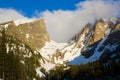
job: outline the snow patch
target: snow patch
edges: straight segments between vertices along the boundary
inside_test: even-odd
[[[113,45],[108,45],[104,47],[108,49],[111,51],[111,52],[115,50],[119,45],[115,45],[117,44]]]
[[[14,20],[15,25],[17,26],[21,24],[33,22],[38,19],[20,19],[18,20]]]
[[[112,56],[111,54],[111,58],[115,57],[116,55],[117,54],[113,54]]]
[[[25,64],[25,62],[21,60],[20,62],[23,64]]]
[[[29,34],[26,34],[26,35],[27,40],[30,36]]]
[[[32,55],[31,51],[30,53],[23,55],[23,57],[28,57],[29,59]]]
[[[71,68],[69,66],[65,68],[62,70],[67,70]]]
[[[40,50],[38,50],[41,54],[41,55],[47,59],[49,59],[51,57],[53,56],[51,55],[55,53],[57,49],[61,49],[68,43],[56,43],[56,42],[51,40],[50,42],[46,42],[45,46]]]
[[[39,67],[37,68],[36,69],[37,76],[41,77],[45,77],[45,75],[39,70],[42,68]]]
[[[75,49],[69,48],[73,46],[71,46],[67,48],[66,51],[68,52],[66,52],[64,57],[64,61],[70,61],[74,59],[75,58],[80,55],[80,51],[82,51],[78,48],[73,48]]]
[[[100,42],[95,50],[95,52],[98,51],[98,50],[100,47],[105,41],[110,33],[110,29],[107,29],[106,37],[103,38]]]
[[[0,78],[0,80],[5,80],[1,78]]]
[[[55,64],[46,62],[47,63],[40,65],[48,72],[50,72],[48,71],[52,69],[55,68]]]
[[[117,64],[120,60],[120,59],[116,59],[115,63],[116,62]]]
[[[11,23],[6,24],[4,25],[5,29],[7,29],[9,24]]]
[[[36,80],[34,77],[33,80]]]

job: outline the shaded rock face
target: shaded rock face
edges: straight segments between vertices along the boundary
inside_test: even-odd
[[[47,33],[45,24],[43,19],[39,20],[37,20],[33,22],[21,24],[17,26],[16,26],[14,22],[10,22],[8,25],[8,27],[7,27],[5,32],[6,34],[6,35],[14,37],[21,41],[29,46],[33,49],[35,49],[39,48],[39,49],[43,47],[45,44],[45,42],[50,40],[48,33]]]
[[[120,30],[120,18],[119,18],[116,23],[115,26],[114,26],[112,31],[114,32],[115,31]]]
[[[103,45],[101,46],[101,50],[100,49],[98,50],[103,51],[102,53],[101,58],[107,57],[108,55],[109,57],[112,56],[113,54],[119,55],[118,57],[120,57],[120,30],[118,30],[114,32],[109,35],[105,42],[103,43]],[[103,46],[103,47],[102,47]],[[104,50],[104,51],[103,51]]]
[[[101,48],[103,50],[103,49],[106,49],[103,52],[100,58],[102,59],[106,57],[109,57],[110,58],[112,55],[116,55],[115,57],[118,57],[113,59],[117,59],[117,58],[120,59],[120,19],[117,20],[117,22],[115,24],[112,29],[110,34],[104,43],[104,42],[103,45],[101,46]],[[106,51],[109,51],[109,52],[106,52]],[[102,47],[103,46],[103,47]],[[119,57],[119,58],[118,58]]]

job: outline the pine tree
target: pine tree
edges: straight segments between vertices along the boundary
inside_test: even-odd
[[[7,65],[8,67],[7,59],[6,54],[7,56],[6,49],[6,44],[5,46],[6,42],[5,36],[6,38],[5,33],[4,27],[3,29],[1,26],[0,33],[0,78],[3,78],[1,79],[6,80],[8,77],[8,70]]]

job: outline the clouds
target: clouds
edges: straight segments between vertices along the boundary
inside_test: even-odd
[[[103,18],[110,19],[108,18],[120,17],[120,1],[106,0],[85,0],[87,1],[80,2],[76,4],[75,3],[76,9],[74,10],[55,10],[51,11],[47,10],[42,12],[39,12],[39,10],[36,10],[35,14],[36,15],[32,17],[34,18],[36,17],[40,18],[44,18],[45,19],[46,27],[47,25],[47,30],[51,38],[52,39],[58,42],[65,42],[72,38],[75,34],[79,33],[82,29],[88,22],[90,23],[94,23],[96,19]],[[24,18],[28,18],[22,15],[22,14],[15,10],[11,9],[0,8],[0,23],[12,20]]]
[[[20,13],[13,9],[4,8],[0,8],[0,23],[1,23],[13,20],[19,19],[28,18],[24,16]]]
[[[81,11],[85,12],[89,12],[87,13],[95,16],[93,17],[102,18],[107,18],[116,17],[116,15],[118,15],[120,10],[119,9],[120,5],[120,1],[115,0],[117,1],[107,0],[90,0],[92,1],[89,0],[81,3],[76,4],[77,8]]]
[[[58,42],[62,42],[67,41],[73,36],[77,33],[80,32],[85,25],[86,24],[89,22],[92,23],[97,19],[101,18],[105,18],[107,19],[119,16],[120,9],[119,11],[119,9],[120,1],[114,2],[116,1],[108,0],[86,0],[88,1],[81,2],[77,4],[76,5],[76,9],[74,10],[57,10],[51,11],[47,10],[41,13],[37,14],[38,15],[41,17],[43,17],[45,19],[47,27],[47,29],[52,39]]]

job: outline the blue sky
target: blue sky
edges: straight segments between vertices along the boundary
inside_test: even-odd
[[[21,13],[28,17],[32,17],[35,13],[35,11],[37,11],[41,12],[47,10],[52,10],[50,11],[55,10],[61,9],[64,10],[73,10],[77,7],[74,5],[80,2],[85,0],[0,0],[0,8],[11,8],[16,10],[20,12],[23,12]]]

